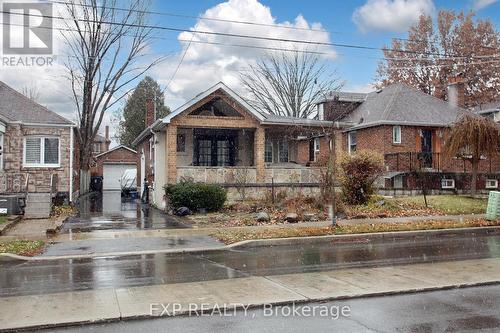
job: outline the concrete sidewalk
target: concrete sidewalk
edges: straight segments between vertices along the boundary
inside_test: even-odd
[[[424,291],[496,283],[500,283],[500,259],[480,259],[473,260],[355,269],[350,269],[312,273],[237,278],[231,279],[125,288],[113,288],[51,294],[0,298],[0,330],[10,330],[45,327],[50,327],[126,319],[154,317],[161,315],[187,315],[190,311],[203,309],[208,312],[215,308],[226,308],[255,307],[267,304],[281,304],[295,302],[305,302]],[[168,313],[162,312],[168,304]],[[178,304],[174,311],[173,304]]]
[[[57,242],[76,240],[105,239],[120,238],[151,237],[184,236],[207,236],[221,230],[221,228],[195,228],[171,229],[142,230],[130,231],[106,231],[59,234],[52,239]],[[451,221],[455,221],[481,219],[485,219],[485,214],[471,214],[469,215],[426,216],[401,217],[393,218],[359,219],[339,220],[338,224],[342,226],[366,224],[401,223],[419,222],[432,220]],[[252,231],[277,228],[323,227],[330,226],[332,221],[320,221],[316,222],[307,222],[257,226],[235,227],[229,227],[225,230],[235,230],[233,231],[246,230]]]

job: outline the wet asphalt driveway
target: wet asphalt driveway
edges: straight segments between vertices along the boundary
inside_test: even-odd
[[[179,228],[189,228],[179,217],[166,214],[159,210],[142,203],[138,199],[122,198],[119,191],[105,191],[102,193],[93,193],[80,199],[78,204],[79,214],[75,217],[69,219],[63,226],[61,232],[90,232],[102,230],[133,230],[156,229]]]

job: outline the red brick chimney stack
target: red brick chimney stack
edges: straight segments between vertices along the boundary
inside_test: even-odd
[[[146,102],[146,125],[147,127],[151,126],[154,122],[155,120],[154,111],[154,103],[152,99],[148,99]]]
[[[111,140],[110,141],[109,127],[107,124],[105,127],[105,151],[108,151],[109,149],[110,144]]]
[[[466,107],[465,102],[465,81],[460,74],[456,76],[451,78],[448,85],[448,100],[452,105],[464,108]]]

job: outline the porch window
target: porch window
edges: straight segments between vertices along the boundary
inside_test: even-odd
[[[237,132],[233,130],[218,130],[196,129],[194,139],[193,164],[199,166],[234,166],[235,162],[236,152]]]
[[[401,142],[401,126],[393,126],[393,143],[396,144],[400,144]]]
[[[24,148],[23,165],[26,167],[59,167],[60,162],[59,159],[59,155],[60,145],[59,138],[53,137],[25,137],[24,144]]]
[[[315,139],[311,139],[309,143],[309,161],[312,162],[317,161],[320,151],[320,138],[313,138]]]
[[[273,145],[271,140],[267,139],[266,138],[265,145],[265,163],[273,163]]]
[[[356,132],[354,131],[348,133],[348,152],[351,153],[355,152],[357,148],[357,143]]]
[[[185,134],[177,134],[177,152],[185,152],[186,138]]]
[[[212,149],[211,145],[212,141],[210,140],[199,140],[198,142],[199,146],[198,150],[199,154],[199,158],[198,165],[203,166],[211,166],[212,153]]]
[[[281,163],[285,163],[289,161],[289,150],[288,141],[284,140],[280,140],[278,143],[278,148],[279,162]]]

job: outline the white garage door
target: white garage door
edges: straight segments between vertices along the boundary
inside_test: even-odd
[[[120,179],[124,171],[128,169],[136,169],[136,164],[103,164],[103,190],[120,190]]]

